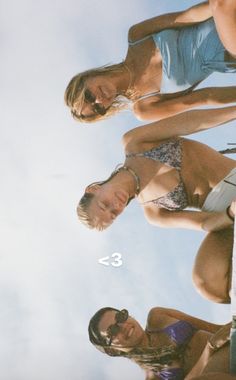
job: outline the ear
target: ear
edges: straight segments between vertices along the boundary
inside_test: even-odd
[[[85,190],[86,193],[92,193],[92,194],[96,193],[96,191],[100,189],[100,185],[96,184],[92,185],[88,185]]]

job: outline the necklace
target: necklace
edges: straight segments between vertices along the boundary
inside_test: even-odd
[[[135,195],[138,195],[140,191],[140,179],[136,172],[128,166],[123,165],[121,166],[116,168],[113,172],[111,176],[113,176],[112,177],[118,173],[122,170],[124,170],[130,173],[134,180],[135,184]],[[128,203],[135,197],[133,196],[129,198]]]
[[[126,91],[124,92],[127,93],[130,91],[132,82],[133,80],[133,76],[131,71],[128,65],[124,62],[123,63],[123,64],[129,75],[129,83]]]

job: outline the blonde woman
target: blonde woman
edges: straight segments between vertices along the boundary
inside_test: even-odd
[[[127,107],[127,100],[131,100],[134,114],[139,118],[145,120],[159,120],[201,105],[217,105],[236,101],[236,90],[228,91],[224,88],[205,88],[193,91],[195,87],[213,72],[236,72],[236,46],[235,42],[236,28],[236,4],[234,0],[210,0],[194,6],[184,11],[158,16],[140,23],[131,27],[128,35],[129,45],[125,60],[118,64],[98,68],[86,71],[75,76],[70,82],[65,93],[65,101],[75,119],[86,122],[94,122],[109,116],[122,109]]]
[[[217,302],[229,302],[230,274],[230,261],[233,237],[234,209],[235,205],[233,201],[236,197],[236,161],[224,156],[207,145],[181,137],[188,134],[215,127],[236,118],[236,105],[226,108],[190,111],[166,119],[133,129],[125,134],[123,138],[123,144],[126,157],[124,164],[115,170],[107,180],[93,183],[86,187],[85,192],[79,203],[77,211],[79,218],[87,227],[102,230],[110,226],[119,215],[123,212],[130,201],[135,198],[143,209],[144,215],[148,222],[159,227],[196,229],[208,232],[197,256],[193,274],[194,283],[200,292],[207,298]],[[218,282],[214,281],[217,272]]]
[[[186,314],[176,310],[157,307],[150,310],[147,320],[147,324],[145,329],[132,317],[126,309],[120,310],[108,307],[98,310],[91,319],[89,325],[89,337],[92,344],[99,350],[108,355],[125,357],[137,363],[145,372],[145,380],[152,380],[231,380],[236,379],[236,377],[229,374],[229,338],[230,324],[223,326],[213,324]]]

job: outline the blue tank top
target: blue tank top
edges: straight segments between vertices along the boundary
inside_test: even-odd
[[[153,35],[153,39],[156,45],[160,50],[162,57],[162,74],[161,93],[172,93],[182,91],[189,88],[203,80],[215,71],[218,72],[236,72],[235,62],[225,62],[225,53],[226,51],[219,38],[216,30],[213,18],[196,25],[179,29],[167,29]]]
[[[152,37],[157,48],[160,50],[162,58],[162,79],[160,89],[160,93],[172,93],[184,91],[189,89],[208,77],[212,72],[231,73],[236,73],[236,60],[231,62],[225,61],[225,55],[226,51],[218,36],[213,18],[195,25],[176,29],[166,29],[160,32],[143,38],[134,42],[129,42],[130,46],[135,45]],[[143,95],[141,98],[155,94],[156,93]]]

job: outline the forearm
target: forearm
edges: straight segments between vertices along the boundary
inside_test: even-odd
[[[170,97],[170,94],[166,95],[165,94],[157,97],[155,96],[142,100],[134,105],[134,112],[139,119],[144,120],[154,120],[159,121],[166,118],[177,115],[186,111],[203,106],[221,106],[232,103],[236,103],[236,86],[229,87],[217,87],[203,88],[181,95],[175,94]]]
[[[225,345],[230,339],[230,332],[232,324],[232,322],[229,322],[229,323],[220,328],[216,333],[212,335],[208,342],[208,345],[212,352],[216,351]]]
[[[137,146],[139,144],[149,143],[179,136],[185,136],[216,127],[236,119],[236,106],[232,106],[215,109],[193,110],[182,113],[166,119],[135,128],[124,135],[123,142],[125,148],[127,152],[131,151],[134,144]]]
[[[165,228],[181,228],[202,231],[210,232],[225,229],[233,226],[233,220],[228,217],[226,211],[218,212],[196,211],[185,210],[181,211],[170,211],[162,208],[158,209],[150,206],[146,206],[144,210],[145,216],[150,224],[160,227]]]
[[[206,217],[203,221],[202,224],[202,230],[209,232],[212,232],[222,230],[233,226],[233,220],[228,216],[226,211],[221,211],[223,212],[211,212],[207,213]]]
[[[166,14],[160,15],[156,17],[149,19],[137,24],[133,25],[129,30],[129,35],[128,37],[130,42],[134,42],[148,35],[154,34],[164,29],[173,28],[178,28],[195,24],[204,21],[212,16],[212,14],[208,2],[203,2],[192,7],[184,11],[177,12]]]
[[[177,136],[184,136],[192,134],[220,126],[236,119],[236,106],[231,106],[229,107],[219,108],[189,111],[185,113],[178,116],[177,120],[174,121],[173,125],[173,129]],[[171,128],[171,125],[168,126]]]

